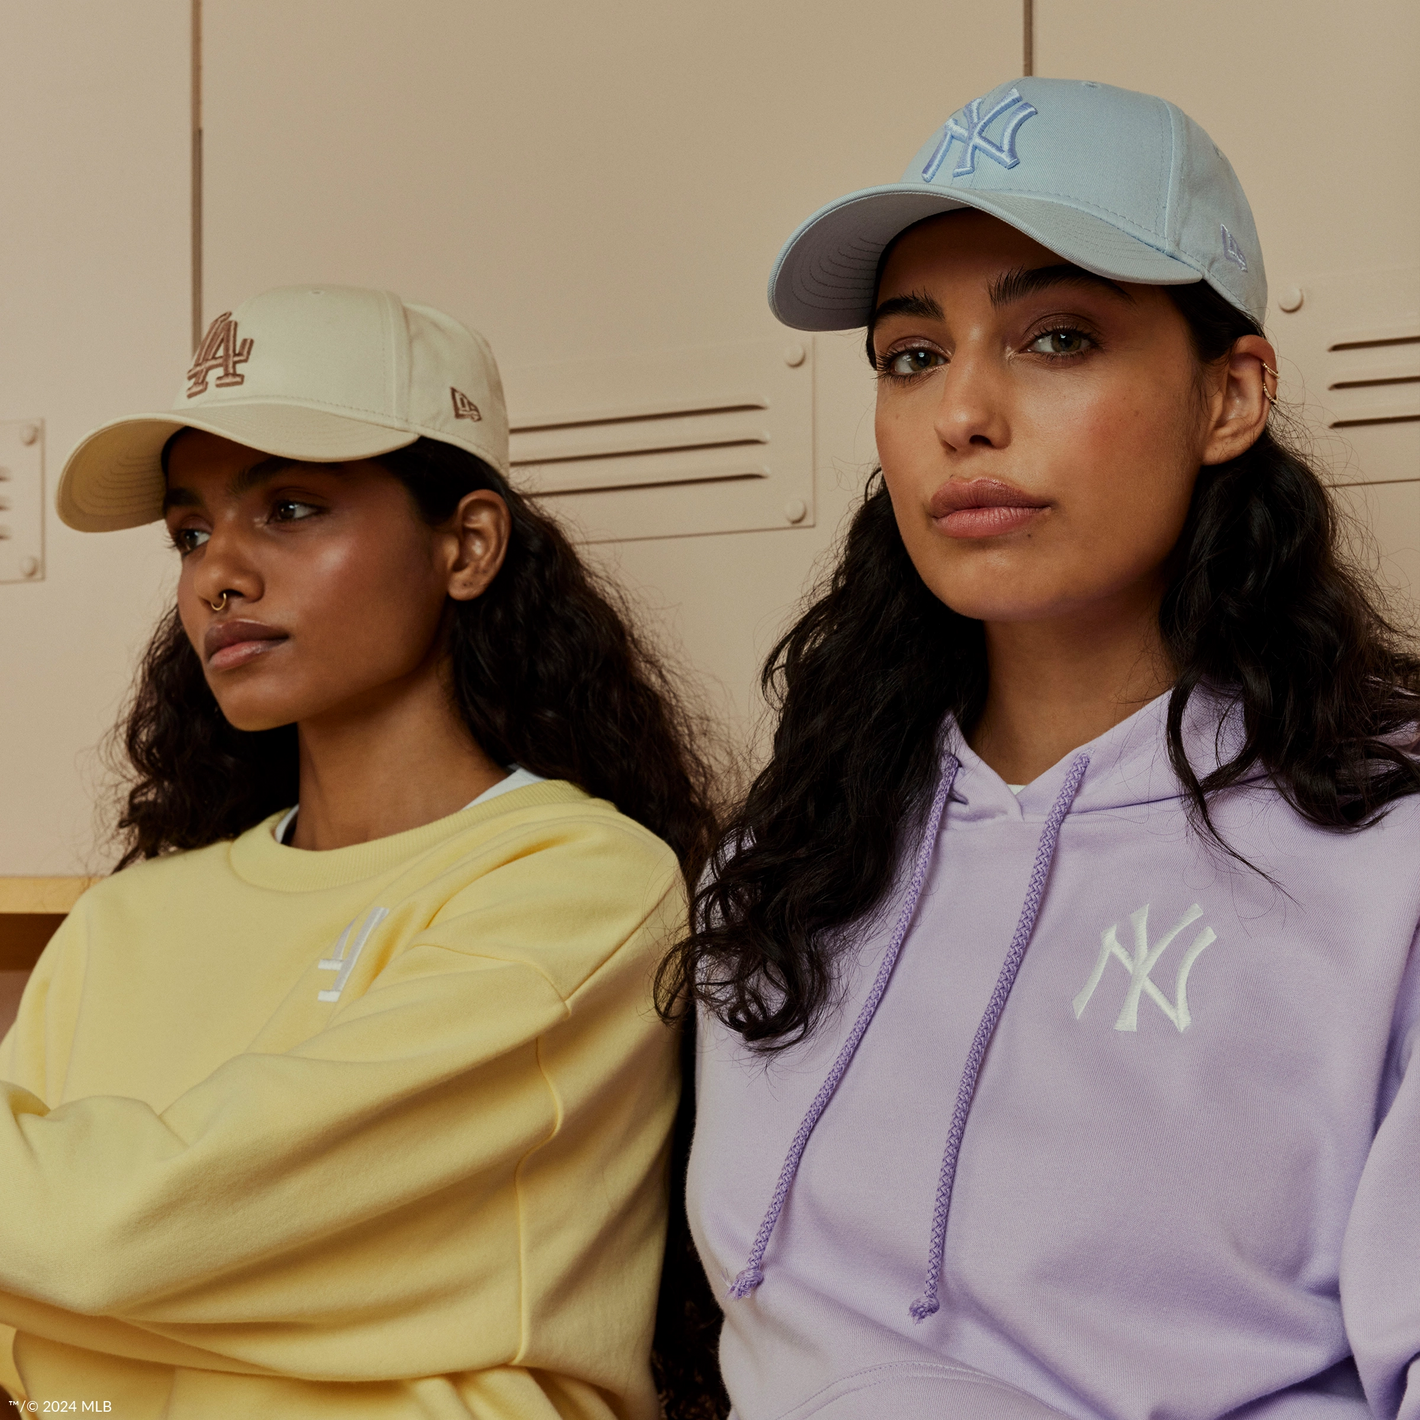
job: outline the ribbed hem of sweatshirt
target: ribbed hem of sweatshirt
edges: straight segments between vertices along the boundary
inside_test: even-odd
[[[526,809],[589,801],[584,791],[565,781],[552,780],[518,789],[408,831],[348,847],[326,850],[304,850],[277,843],[273,830],[286,810],[278,811],[236,839],[229,847],[232,871],[248,883],[270,889],[301,892],[337,887],[380,875],[420,855],[455,834],[492,819]]]

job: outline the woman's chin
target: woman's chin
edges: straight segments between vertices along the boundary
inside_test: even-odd
[[[297,707],[281,704],[274,705],[270,704],[255,705],[243,702],[233,703],[219,699],[218,704],[223,716],[232,727],[243,732],[254,733],[275,729],[294,723],[302,717]]]
[[[1048,567],[1036,566],[955,568],[952,575],[922,578],[940,601],[961,616],[988,623],[1046,622],[1093,616],[1118,605],[1121,598],[1156,598],[1161,592],[1153,578],[1140,578],[1134,567]]]
[[[993,593],[978,590],[964,594],[937,595],[951,610],[964,617],[987,623],[1024,623],[1057,619],[1065,607],[1073,605],[1070,601],[1057,595],[1043,594],[1039,596],[1020,595],[1019,589],[1003,588]]]

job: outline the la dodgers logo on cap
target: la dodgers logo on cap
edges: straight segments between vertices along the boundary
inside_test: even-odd
[[[933,181],[955,142],[962,142],[963,148],[959,163],[952,171],[953,178],[962,178],[975,172],[977,154],[982,153],[1006,169],[1015,167],[1020,160],[1015,148],[1016,132],[1026,120],[1037,115],[1038,111],[1013,87],[983,116],[981,112],[982,99],[973,99],[960,112],[966,119],[965,126],[955,114],[945,126],[940,141],[922,171],[923,181]],[[1001,117],[1006,120],[998,141],[992,141],[985,130]]]
[[[245,375],[236,368],[249,360],[253,346],[253,338],[238,338],[238,326],[231,311],[222,313],[210,324],[187,375],[189,385],[186,393],[189,400],[207,391],[209,375],[222,371],[214,383],[218,389],[239,386],[245,382]]]

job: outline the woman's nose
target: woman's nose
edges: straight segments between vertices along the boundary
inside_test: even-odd
[[[212,530],[202,549],[202,555],[192,583],[194,592],[215,609],[224,609],[235,599],[254,601],[260,598],[262,587],[262,578],[240,532],[219,522]]]
[[[945,370],[934,422],[938,437],[947,448],[962,454],[975,447],[1003,448],[1009,441],[1009,376],[1000,363],[985,356],[959,353]]]

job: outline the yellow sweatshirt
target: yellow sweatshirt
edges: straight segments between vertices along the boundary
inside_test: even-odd
[[[562,781],[527,786],[399,836],[323,853],[278,845],[272,818],[235,840],[132,867],[89,890],[43,955],[0,1053],[0,1318],[14,1328],[13,1363],[31,1399],[107,1403],[112,1420],[340,1417],[344,1420],[479,1416],[481,1420],[644,1420],[659,1413],[647,1361],[664,1232],[666,1147],[678,1090],[673,1037],[651,1010],[650,973],[685,904],[673,853],[647,830]]]

